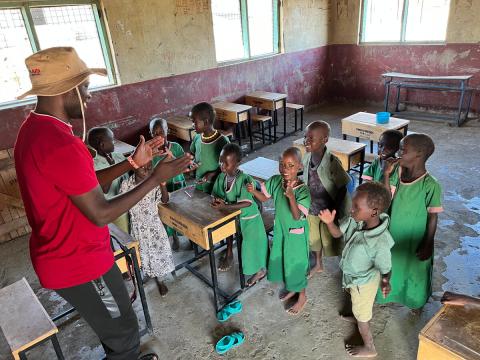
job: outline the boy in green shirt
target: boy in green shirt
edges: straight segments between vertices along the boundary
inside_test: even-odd
[[[389,216],[383,212],[389,208],[391,197],[390,192],[381,184],[377,182],[368,182],[359,186],[353,195],[352,202],[351,216],[338,227],[334,222],[336,212],[325,209],[320,212],[319,217],[326,224],[332,236],[337,239],[343,236],[345,244],[340,265],[343,272],[342,285],[350,294],[352,303],[353,317],[345,317],[346,320],[356,321],[364,346],[346,345],[346,352],[353,357],[373,357],[377,355],[369,325],[372,315],[373,305],[379,284],[384,297],[386,297],[390,291],[391,255],[390,250],[393,246],[394,242],[388,230],[389,222]]]

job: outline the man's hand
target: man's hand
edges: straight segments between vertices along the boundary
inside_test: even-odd
[[[177,159],[171,161],[161,162],[156,166],[152,175],[160,183],[165,182],[177,175],[195,170],[196,167],[193,163],[193,157],[189,154],[185,154],[185,155]]]
[[[144,137],[140,135],[140,140],[132,155],[132,158],[136,164],[140,167],[144,166],[152,160],[152,156],[158,152],[158,148],[163,145],[164,141],[163,138],[157,137],[146,142]]]
[[[336,213],[336,210],[334,210],[330,211],[329,209],[325,209],[320,211],[319,215],[318,215],[321,221],[328,225],[334,222]]]
[[[416,251],[416,255],[419,260],[424,261],[428,260],[433,254],[433,242],[429,241],[423,241],[419,246]]]

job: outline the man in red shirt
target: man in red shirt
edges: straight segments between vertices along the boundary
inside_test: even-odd
[[[142,166],[152,160],[152,149],[162,145],[158,139],[146,144],[143,136],[133,155],[126,160],[111,167],[95,173],[91,155],[82,141],[73,135],[70,119],[83,118],[85,131],[84,108],[91,97],[88,91],[88,79],[91,74],[106,75],[105,69],[89,69],[72,47],[49,48],[27,57],[26,62],[33,88],[19,98],[29,95],[38,95],[36,109],[30,113],[20,128],[14,150],[16,171],[23,201],[32,232],[30,240],[30,252],[33,265],[42,286],[54,290],[75,307],[100,338],[108,359],[117,360],[137,359],[139,355],[139,338],[138,323],[120,272],[114,261],[107,224],[128,210],[159,184],[188,169],[192,163],[190,155],[158,165],[151,176],[131,191],[109,200],[105,199],[101,185],[110,182],[129,170]],[[156,354],[147,354],[142,359],[159,359]]]

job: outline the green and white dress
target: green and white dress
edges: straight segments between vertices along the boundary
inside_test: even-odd
[[[242,241],[241,255],[242,259],[243,271],[244,275],[251,275],[255,274],[260,270],[266,268],[268,246],[268,242],[263,221],[258,206],[253,197],[246,189],[246,185],[250,183],[255,183],[255,181],[251,176],[239,171],[231,185],[228,187],[226,174],[222,173],[218,176],[213,186],[212,195],[223,200],[228,204],[235,204],[239,202],[247,202],[251,205],[241,209],[240,222],[240,226],[243,240]]]
[[[423,176],[410,183],[401,182],[395,194],[391,207],[391,219],[389,230],[394,240],[395,244],[391,250],[392,258],[391,293],[384,299],[381,294],[377,294],[377,302],[381,304],[393,302],[400,303],[414,309],[424,306],[431,294],[431,285],[433,261],[433,256],[425,261],[420,261],[416,255],[417,249],[427,234],[427,222],[429,213],[438,213],[443,211],[441,200],[441,186],[435,178],[426,172]]]
[[[167,189],[170,193],[186,186],[185,178],[183,174],[180,174],[172,178],[167,181]],[[180,158],[185,154],[183,149],[181,145],[175,142],[169,142],[167,146],[169,151],[170,150],[172,154],[175,158]],[[158,163],[165,159],[166,155],[158,156],[158,155],[153,157],[152,164],[154,168],[158,165]]]
[[[203,142],[200,134],[196,134],[191,144],[190,149],[195,158],[195,162],[200,164],[195,173],[196,180],[203,178],[206,173],[219,170],[219,159],[220,153],[223,148],[229,141],[227,137],[221,135],[211,142]],[[215,179],[214,177],[210,182],[199,184],[196,185],[196,189],[207,193],[211,193]]]
[[[284,194],[283,180],[280,175],[274,175],[262,185],[262,192],[268,197],[273,197],[275,209],[274,236],[268,264],[268,279],[273,282],[283,282],[287,291],[298,292],[302,291],[307,285],[307,276],[309,268],[309,232],[307,218],[311,200],[309,188],[304,184],[299,185],[293,189],[298,207],[302,214],[300,220],[295,220],[292,215],[288,199]]]

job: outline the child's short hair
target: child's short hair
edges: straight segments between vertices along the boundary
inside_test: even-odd
[[[99,146],[105,136],[109,133],[113,133],[110,128],[104,127],[92,127],[88,132],[87,137],[87,141],[88,145],[97,150]]]
[[[381,135],[385,140],[387,142],[396,146],[396,149],[400,148],[399,147],[400,142],[404,136],[402,132],[396,130],[390,129],[392,130],[387,130],[382,133]]]
[[[326,122],[321,120],[317,120],[309,124],[306,128],[306,130],[312,130],[321,129],[326,130],[328,136],[329,135],[330,135],[331,128],[329,124]]]
[[[435,150],[435,146],[433,141],[427,134],[421,133],[414,133],[404,137],[404,141],[408,141],[408,142],[416,151],[421,152],[423,156],[425,161],[433,154]]]
[[[151,134],[153,134],[154,127],[161,126],[164,132],[164,135],[167,135],[168,131],[168,125],[167,121],[163,118],[157,115],[152,116],[149,123],[149,129]]]
[[[363,183],[357,187],[356,192],[366,194],[367,198],[367,204],[369,208],[374,209],[378,209],[379,213],[386,211],[390,205],[391,201],[391,194],[389,190],[385,186],[385,185],[379,182],[372,181]]]
[[[224,156],[233,155],[234,155],[237,162],[240,162],[242,157],[241,150],[240,146],[234,143],[229,143],[225,145],[224,146],[222,149]]]
[[[216,117],[216,113],[213,107],[209,103],[205,102],[201,102],[193,106],[190,112],[190,117],[198,116],[201,120],[211,125],[213,125],[214,122]]]
[[[287,156],[285,155],[294,156],[300,164],[301,162],[302,164],[302,155],[300,149],[296,147],[289,147],[282,153],[282,157]]]

